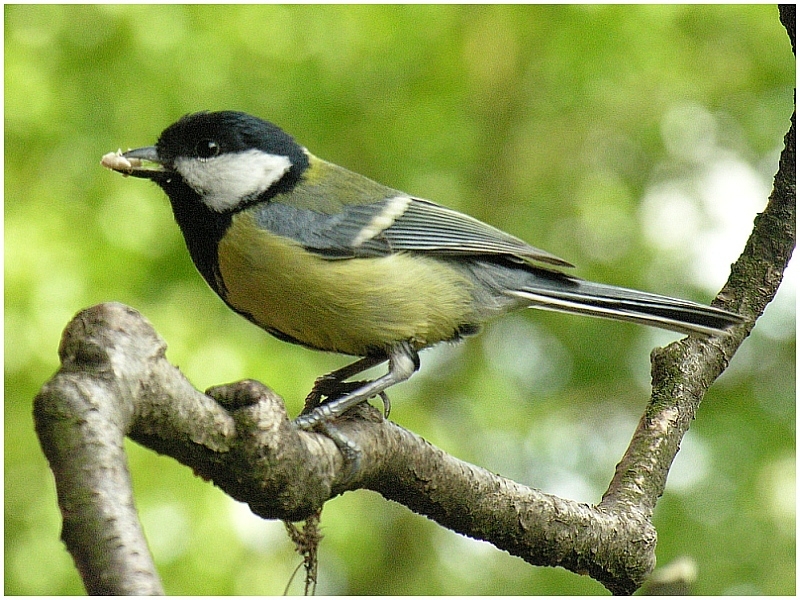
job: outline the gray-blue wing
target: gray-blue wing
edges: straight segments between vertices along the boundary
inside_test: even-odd
[[[326,214],[277,202],[261,205],[256,212],[258,224],[277,234],[296,240],[309,250],[331,258],[344,258],[381,256],[397,252],[422,252],[443,255],[477,255],[515,257],[525,262],[542,263],[564,267],[572,267],[570,263],[551,254],[533,247],[521,240],[471,217],[429,201],[398,195],[367,204],[347,205],[338,214]]]

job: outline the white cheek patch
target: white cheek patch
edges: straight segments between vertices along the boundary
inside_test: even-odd
[[[179,158],[175,160],[174,167],[186,183],[200,195],[203,202],[211,209],[217,212],[222,212],[235,208],[244,200],[264,192],[281,179],[292,166],[289,157],[271,154],[253,149],[242,152],[223,154],[209,159],[187,158]]]

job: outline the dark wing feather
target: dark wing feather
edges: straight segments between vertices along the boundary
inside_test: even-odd
[[[396,252],[422,252],[443,255],[499,255],[517,257],[522,260],[566,267],[572,267],[570,263],[551,254],[533,247],[519,239],[473,218],[429,201],[399,196],[385,199],[368,204],[346,205],[340,213],[326,214],[277,202],[261,204],[256,210],[257,223],[272,232],[296,240],[309,250],[333,258],[345,258],[382,256]]]
[[[388,228],[360,245],[363,249],[425,252],[446,255],[512,255],[528,261],[545,263],[565,267],[572,267],[570,263],[551,254],[533,247],[513,236],[469,216],[426,200],[412,199],[405,210]]]

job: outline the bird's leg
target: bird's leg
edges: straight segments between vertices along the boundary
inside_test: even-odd
[[[356,390],[366,382],[345,382],[345,380],[387,360],[386,356],[368,356],[316,379],[311,391],[306,398],[302,415],[308,414],[320,405],[324,396],[331,399]]]
[[[396,346],[389,355],[389,370],[387,374],[375,380],[363,383],[360,387],[319,405],[307,412],[305,411],[295,419],[294,424],[301,429],[310,430],[320,423],[332,421],[352,407],[377,395],[381,396],[387,413],[390,405],[385,394],[386,389],[409,378],[419,367],[419,359],[416,351],[407,343]],[[319,379],[313,389],[311,395],[328,385],[329,381],[336,381],[335,386],[342,386],[341,378],[343,373],[355,374],[381,362],[386,359],[367,357],[331,374],[332,378],[328,379],[321,385]]]
[[[417,353],[405,342],[389,354],[389,373],[373,381],[345,382],[343,380],[387,360],[387,357],[367,357],[318,379],[306,400],[304,411],[293,421],[297,427],[304,430],[316,430],[324,434],[333,441],[341,453],[344,460],[344,475],[342,479],[343,484],[349,482],[357,473],[360,467],[361,453],[359,447],[336,427],[333,420],[351,408],[376,395],[380,396],[384,404],[384,415],[388,418],[390,402],[385,390],[390,386],[408,379],[419,367],[419,359]],[[320,404],[321,396],[328,396],[328,401]]]

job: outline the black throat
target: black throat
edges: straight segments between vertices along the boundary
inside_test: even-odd
[[[257,203],[267,203],[278,194],[290,192],[301,180],[309,165],[308,157],[299,146],[294,144],[291,169],[268,190],[251,198],[243,199],[235,209],[220,213],[209,208],[202,200],[201,196],[188,185],[176,174],[164,174],[153,179],[169,197],[175,219],[182,232],[191,257],[198,270],[213,290],[225,300],[227,291],[219,269],[218,254],[218,245],[231,225],[233,216]]]
[[[200,196],[176,176],[175,178],[157,182],[169,198],[175,219],[182,233],[192,260],[200,273],[212,289],[224,299],[226,294],[225,286],[219,269],[218,258],[218,244],[231,224],[233,213],[219,213],[210,209],[201,201]]]

